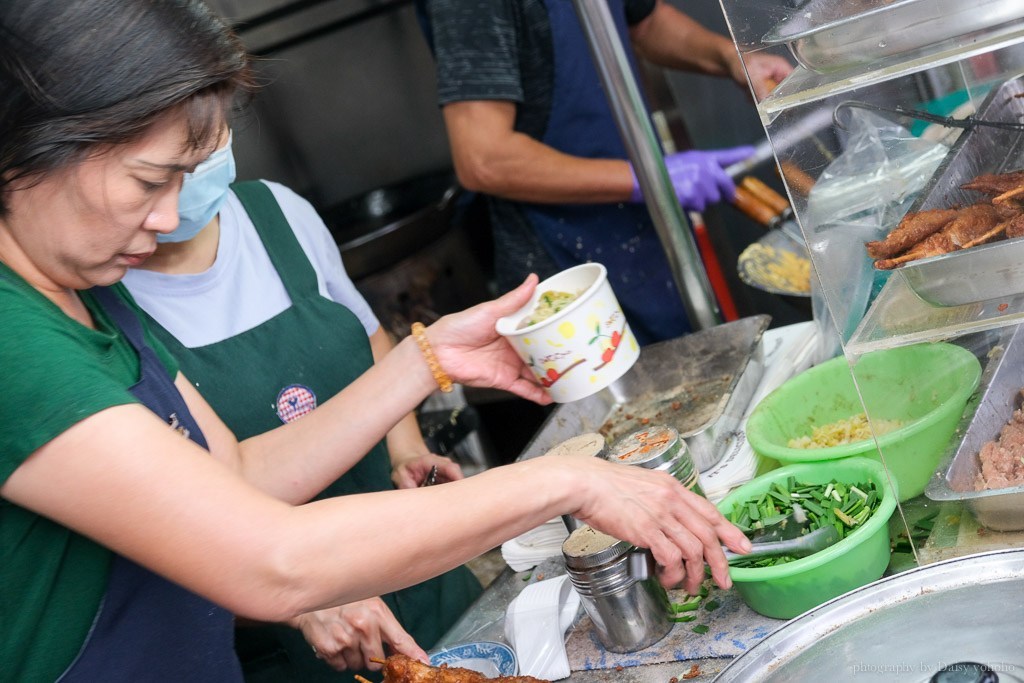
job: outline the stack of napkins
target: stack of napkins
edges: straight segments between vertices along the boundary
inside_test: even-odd
[[[565,647],[565,633],[574,621],[582,601],[566,575],[530,584],[508,605],[504,626],[506,638],[513,646],[517,657],[520,674],[553,681],[567,678],[571,672]]]
[[[511,569],[515,571],[524,571],[533,567],[549,557],[560,556],[562,544],[569,534],[563,520],[559,517],[549,521],[544,524],[502,544],[501,549],[502,557]]]

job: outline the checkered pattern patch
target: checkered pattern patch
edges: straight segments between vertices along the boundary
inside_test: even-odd
[[[278,395],[276,405],[277,416],[285,423],[289,423],[305,415],[315,409],[317,404],[316,396],[309,388],[302,385],[294,384],[283,388]]]

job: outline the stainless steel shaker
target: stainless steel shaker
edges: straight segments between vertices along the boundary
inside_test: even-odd
[[[704,496],[698,480],[699,474],[684,440],[680,438],[677,430],[667,425],[651,425],[622,437],[613,443],[604,456],[610,461],[652,469],[667,471],[693,492]]]
[[[597,636],[607,650],[619,653],[633,652],[650,646],[662,639],[672,628],[670,603],[667,594],[654,575],[654,560],[649,551],[637,548],[627,542],[618,540],[584,525],[572,533],[563,544],[562,551],[570,580],[581,598],[584,609],[593,622]]]

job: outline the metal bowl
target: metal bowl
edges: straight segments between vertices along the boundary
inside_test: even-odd
[[[950,40],[977,41],[996,32],[1008,33],[1018,30],[1024,17],[1024,11],[1017,0],[843,0],[808,0],[762,38],[763,43],[770,45],[786,43],[799,63],[809,69],[822,73],[838,72],[855,66],[867,65],[908,53],[916,53]]]
[[[790,621],[735,660],[715,678],[715,682],[873,681],[926,683],[942,667],[966,661],[983,663],[998,673],[1000,683],[1024,681],[1024,620],[1020,619],[1024,591],[1024,549],[1011,549],[969,556],[928,565],[882,579],[841,596]]]

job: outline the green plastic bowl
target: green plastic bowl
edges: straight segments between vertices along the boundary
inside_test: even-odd
[[[846,484],[871,481],[882,495],[878,509],[865,522],[836,544],[807,557],[776,566],[759,568],[730,567],[730,574],[735,588],[749,607],[759,613],[773,618],[790,619],[831,599],[880,578],[888,565],[890,557],[889,519],[896,507],[896,496],[882,464],[860,456],[831,462],[804,463],[787,465],[756,478],[733,491],[718,504],[718,509],[728,518],[735,504],[757,496],[769,489],[772,484],[792,476],[800,483],[825,484],[834,479]]]
[[[978,386],[981,370],[979,361],[970,351],[949,343],[927,343],[864,354],[855,367],[857,382],[864,395],[863,405],[845,356],[831,359],[792,378],[766,397],[756,406],[746,424],[746,436],[755,453],[783,464],[834,460],[855,456],[866,456],[882,462],[879,451],[898,485],[902,502],[922,494],[955,430],[968,400]],[[877,448],[874,439],[818,449],[790,448],[789,439],[810,435],[815,427],[829,424],[864,412],[865,404],[872,419],[901,420],[902,426],[879,437]]]

